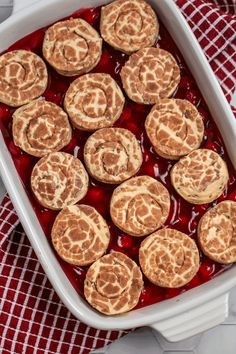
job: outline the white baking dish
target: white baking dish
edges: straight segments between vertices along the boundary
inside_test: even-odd
[[[10,155],[0,133],[0,170],[3,180],[30,241],[49,279],[63,302],[74,315],[82,321],[93,327],[104,329],[125,329],[142,326],[149,326],[160,333],[170,341],[178,341],[210,328],[224,321],[228,312],[228,294],[230,289],[236,285],[236,265],[209,282],[172,299],[121,315],[113,317],[104,316],[96,312],[78,295],[60,267],[36,217],[19,178]],[[232,162],[236,168],[236,121],[214,75],[190,29],[175,4],[173,0],[149,0],[151,4],[169,31],[183,55],[207,103],[212,115],[220,130]],[[17,40],[37,29],[53,22],[70,14],[80,8],[95,6],[110,2],[105,0],[41,0],[27,9],[17,12],[0,26],[0,53]]]

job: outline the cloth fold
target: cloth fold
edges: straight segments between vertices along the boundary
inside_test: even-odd
[[[232,95],[235,91],[236,87],[236,0],[207,1],[197,0],[192,1],[180,0],[176,0],[176,3],[179,7],[195,35],[207,58],[212,68],[218,79],[228,101],[230,102]]]
[[[47,353],[85,354],[96,348],[102,347],[128,332],[114,331],[101,331],[87,326],[73,317],[60,300],[49,282],[20,224],[10,199],[6,195],[0,207],[0,348],[0,352],[13,354],[32,353],[40,354]],[[236,88],[236,0],[214,0],[210,1],[194,0],[174,0],[177,4],[193,31],[206,55],[209,62],[218,79],[229,103]],[[232,108],[236,115],[236,110]]]

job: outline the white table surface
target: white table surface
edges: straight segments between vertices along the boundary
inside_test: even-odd
[[[126,336],[107,347],[94,351],[94,353],[101,354],[184,354],[236,354],[236,287],[231,291],[230,298],[230,314],[226,321],[223,324],[190,339],[176,343],[170,343],[166,341],[161,337],[156,337],[149,328],[142,328]],[[10,15],[12,11],[13,0],[0,0],[0,22],[2,21]],[[38,1],[39,0],[15,0],[15,11],[17,11],[33,2]],[[0,202],[7,191],[4,186],[0,178]],[[236,91],[231,102],[236,108]]]

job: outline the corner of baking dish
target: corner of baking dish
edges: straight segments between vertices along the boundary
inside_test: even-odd
[[[161,325],[161,321],[169,319],[196,308],[224,295],[236,284],[236,265],[207,283],[189,291],[175,298],[121,315],[113,317],[106,317],[93,310],[77,293],[62,270],[45,236],[33,210],[16,171],[13,162],[5,144],[2,134],[0,134],[0,170],[3,180],[30,241],[49,279],[62,301],[75,316],[92,327],[103,329],[125,329],[139,326],[155,324],[155,329],[165,332]],[[213,117],[220,130],[233,165],[236,167],[236,152],[235,148],[236,134],[236,122],[228,104],[214,75],[196,40],[173,0],[149,0],[151,4],[169,31],[183,55],[207,103]],[[26,9],[18,12],[0,25],[0,52],[19,39],[39,28],[68,15],[79,8],[94,6],[110,2],[105,0],[83,0],[79,2],[75,0],[51,0],[46,2],[40,1]],[[181,337],[175,337],[177,341]]]

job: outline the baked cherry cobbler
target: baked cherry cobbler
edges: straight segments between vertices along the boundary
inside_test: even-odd
[[[227,155],[221,136],[212,119],[204,101],[177,47],[149,4],[142,0],[116,0],[105,6],[80,10],[69,17],[29,35],[16,43],[0,56],[0,117],[1,131],[35,212],[62,268],[79,294],[84,297],[93,308],[107,315],[114,315],[152,304],[180,294],[209,280],[236,262],[236,174]]]

